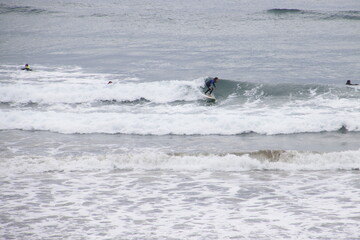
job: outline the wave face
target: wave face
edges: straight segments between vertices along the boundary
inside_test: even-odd
[[[142,81],[136,78],[128,79],[114,75],[86,73],[79,67],[56,68],[40,67],[34,72],[21,72],[13,66],[2,66],[1,71],[0,104],[0,129],[41,130],[64,133],[93,133],[153,135],[207,135],[211,134],[224,135],[233,135],[249,133],[255,133],[268,135],[312,132],[351,131],[358,132],[360,128],[360,89],[336,85],[296,84],[264,84],[224,80],[220,80],[214,93],[217,98],[215,104],[206,102],[202,94],[205,78],[189,80]]]
[[[20,14],[37,14],[46,13],[47,11],[43,9],[30,7],[31,6],[21,6],[9,5],[1,3],[0,4],[0,14],[13,14],[11,13]]]
[[[297,14],[302,13],[305,11],[298,9],[289,9],[273,8],[275,9],[271,9],[267,10],[268,13],[275,14],[289,14],[287,13],[293,14]]]
[[[282,18],[287,18],[285,17],[291,18],[295,17],[300,18],[310,18],[322,20],[360,20],[360,11],[323,11],[307,10],[295,9],[277,8],[273,8],[275,9],[270,9],[266,11],[268,14]]]

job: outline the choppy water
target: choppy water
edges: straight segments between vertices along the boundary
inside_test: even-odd
[[[299,172],[259,171],[230,172],[216,171],[153,170],[148,171],[118,170],[110,172],[49,172],[19,176],[15,178],[7,178],[2,181],[2,201],[6,203],[2,207],[2,213],[12,213],[1,216],[3,237],[7,239],[129,239],[267,239],[271,238],[290,239],[335,239],[357,239],[359,222],[358,202],[359,177],[358,172],[334,172],[327,174],[322,171]]]
[[[359,174],[360,164],[360,87],[345,87],[347,78],[359,84],[360,5],[356,0],[336,1],[183,1],[179,2],[155,1],[32,1],[0,1],[0,202],[0,238],[5,239],[360,239],[360,196]],[[205,102],[202,93],[205,79],[216,76],[220,78],[214,94],[218,100],[214,103]],[[33,71],[20,71],[24,63],[29,63]]]

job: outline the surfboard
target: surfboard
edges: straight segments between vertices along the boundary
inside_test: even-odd
[[[216,98],[212,95],[203,94],[206,100],[206,101],[211,102],[215,102],[216,100]]]

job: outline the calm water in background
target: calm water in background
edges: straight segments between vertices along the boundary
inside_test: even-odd
[[[343,85],[347,79],[360,83],[360,3],[354,0],[338,1],[160,1],[25,1],[0,1],[0,200],[0,237],[7,239],[359,239],[360,215],[359,169],[360,165],[360,89]],[[215,76],[221,78],[214,93],[218,101],[214,104],[204,101],[201,93],[205,78]],[[28,62],[34,70],[26,73],[19,69]]]

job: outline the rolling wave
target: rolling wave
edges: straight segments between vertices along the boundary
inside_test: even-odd
[[[277,8],[273,8],[275,9],[270,9],[266,11],[269,14],[283,18],[299,17],[300,18],[310,18],[322,20],[360,20],[360,11],[352,11],[354,10],[346,11],[336,11],[338,12],[330,11],[323,11],[307,10],[295,9]]]
[[[240,82],[229,80],[221,80],[218,84],[218,89],[216,89],[216,96],[223,98],[227,98],[230,96],[248,100],[255,99],[261,99],[274,101],[277,99],[282,101],[307,100],[315,99],[320,97],[330,99],[340,99],[344,98],[351,99],[360,99],[360,89],[356,85],[352,88],[344,86],[332,85],[308,84],[292,84],[288,83],[272,84],[268,84],[245,82]]]
[[[268,13],[273,14],[297,14],[306,12],[304,10],[296,9],[289,9],[273,8],[275,9],[271,9],[267,10]]]
[[[14,13],[29,14],[40,14],[45,13],[48,11],[40,8],[36,8],[28,6],[11,6],[6,4],[0,3],[0,14],[10,14]]]
[[[349,88],[345,86],[310,84],[267,84],[221,79],[218,83],[214,94],[218,100],[213,104],[208,104],[203,96],[205,78],[185,80],[144,81],[124,79],[112,75],[83,73],[80,69],[49,69],[45,67],[29,73],[8,67],[0,70],[0,129],[8,130],[13,129],[50,131],[69,134],[78,133],[134,134],[145,135],[232,135],[251,133],[269,135],[317,132],[349,131],[360,132],[359,113],[360,90],[356,88]],[[110,79],[113,83],[108,85]]]
[[[346,129],[345,131],[360,132],[359,113],[348,111],[341,112],[321,109],[317,110],[308,106],[293,109],[292,107],[273,108],[245,107],[239,110],[229,109],[220,109],[216,107],[211,107],[177,106],[168,106],[166,107],[152,107],[142,108],[124,107],[119,110],[108,109],[107,111],[82,110],[72,109],[58,111],[54,109],[45,111],[36,109],[30,110],[19,109],[15,110],[4,109],[0,110],[0,129],[9,130],[13,129],[28,130],[49,131],[70,134],[78,133],[85,134],[97,133],[118,134],[153,135],[234,135],[252,133],[267,135],[332,132]]]
[[[118,80],[111,84],[107,84],[107,80],[89,79],[84,76],[75,75],[71,77],[58,76],[57,74],[49,75],[46,80],[43,73],[39,73],[31,79],[5,79],[0,82],[1,86],[0,91],[0,102],[3,104],[16,104],[33,106],[33,104],[46,105],[59,103],[66,104],[72,104],[93,103],[99,106],[98,103],[102,103],[107,105],[111,104],[130,103],[139,104],[151,102],[161,104],[177,102],[191,102],[203,100],[204,82],[204,78],[195,79],[190,81],[186,80],[174,80],[150,82],[134,82],[123,80]],[[246,82],[242,82],[222,79],[217,84],[214,94],[221,102],[230,99],[239,101],[239,103],[258,100],[274,102],[279,101],[287,102],[297,100],[312,100],[320,97],[330,99],[360,99],[360,91],[356,88],[348,88],[344,86],[308,84],[304,85],[300,84],[266,84]],[[41,79],[37,79],[37,75],[42,75]],[[96,79],[97,76],[89,76]]]
[[[53,156],[19,156],[3,159],[0,163],[0,176],[23,173],[22,174],[42,172],[63,171],[67,172],[78,171],[111,170],[115,171],[148,170],[190,171],[194,172],[199,171],[229,171],[233,172],[244,171],[303,171],[326,170],[334,171],[339,170],[343,170],[350,171],[359,170],[360,166],[359,150],[351,151],[323,153],[291,151],[263,150],[253,152],[245,152],[221,154],[169,154],[155,151],[123,154],[89,155]]]

